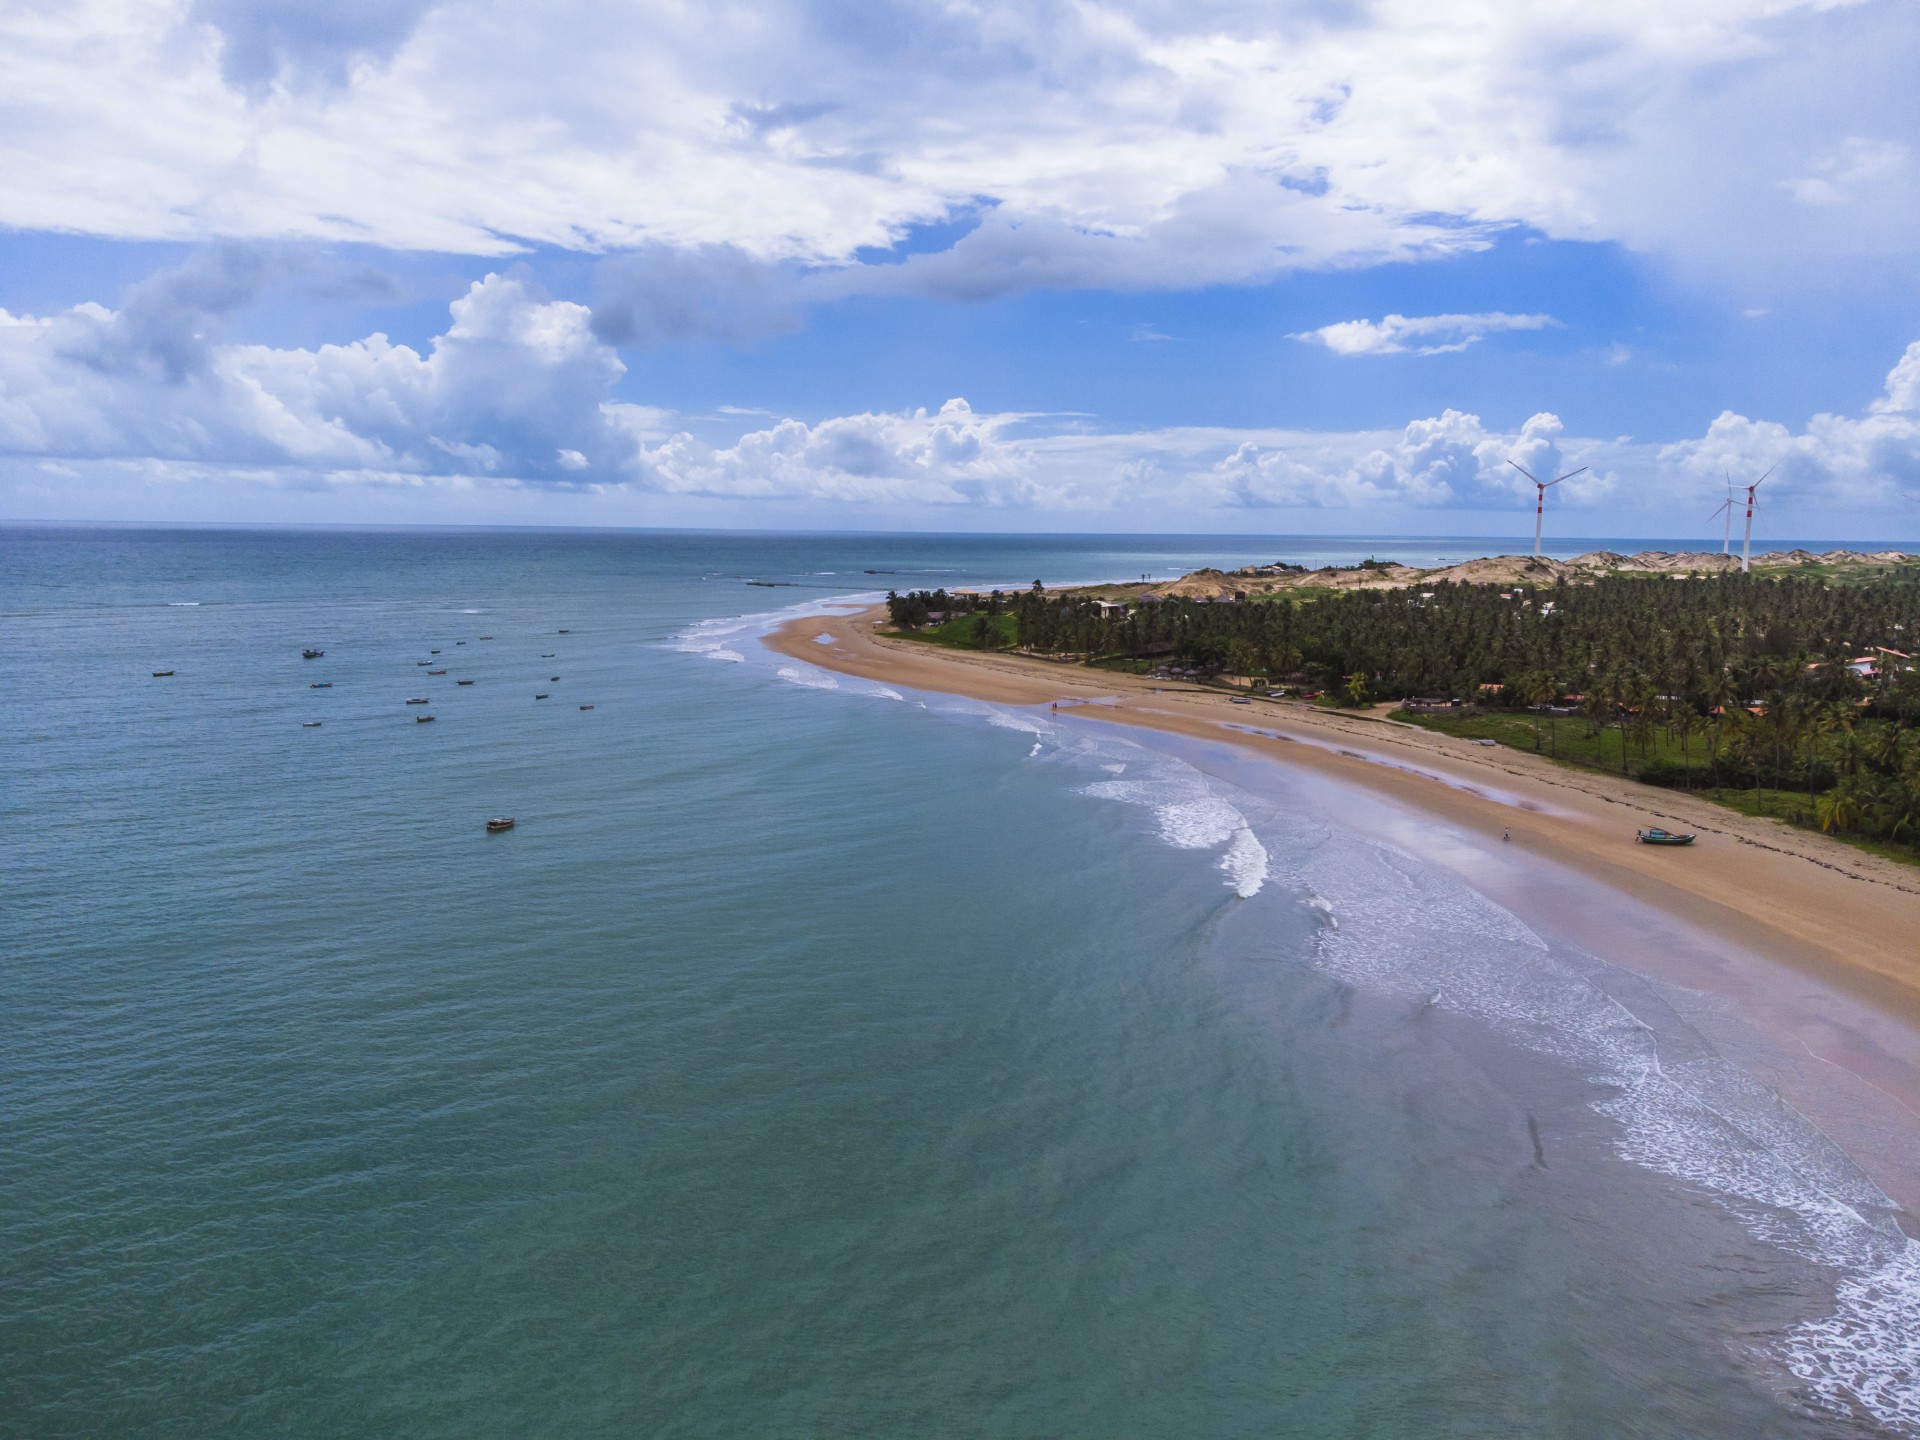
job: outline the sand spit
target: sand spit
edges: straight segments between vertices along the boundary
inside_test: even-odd
[[[768,638],[773,649],[811,664],[885,683],[1015,705],[1099,705],[1099,718],[1238,745],[1390,795],[1464,828],[1493,837],[1510,828],[1514,841],[1721,935],[1850,990],[1893,1015],[1920,1022],[1920,871],[1778,821],[1744,816],[1699,797],[1577,769],[1505,747],[1490,748],[1381,717],[1262,697],[1242,704],[1220,691],[1005,653],[956,651],[875,633],[885,611],[878,607],[845,617],[796,620]],[[1634,844],[1635,830],[1646,826],[1698,832],[1702,841],[1687,851],[1665,851]]]

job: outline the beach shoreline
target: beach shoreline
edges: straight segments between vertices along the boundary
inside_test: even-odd
[[[1236,704],[1228,693],[1005,653],[953,651],[875,633],[882,606],[788,621],[765,637],[770,649],[798,661],[871,681],[1020,707],[1057,707],[1062,716],[1144,728],[1230,747],[1365,790],[1481,847],[1481,857],[1504,855],[1503,831],[1523,854],[1553,862],[1595,884],[1857,1003],[1883,1023],[1837,1025],[1824,1006],[1799,1003],[1776,983],[1764,1003],[1773,1027],[1883,1094],[1910,1117],[1920,1118],[1920,872],[1778,821],[1748,817],[1697,797],[1569,768],[1505,747],[1493,748],[1388,720],[1281,700]],[[1635,844],[1634,831],[1653,826],[1700,833],[1696,845],[1677,851]],[[1880,1173],[1909,1208],[1920,1199],[1920,1168],[1897,1165]],[[1530,897],[1517,891],[1495,897],[1523,909]],[[1657,972],[1663,957],[1649,951],[1638,958]],[[1470,885],[1493,875],[1461,872]]]

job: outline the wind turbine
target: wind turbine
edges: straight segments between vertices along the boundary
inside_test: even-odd
[[[1510,464],[1537,486],[1536,527],[1534,557],[1539,558],[1541,554],[1541,531],[1544,508],[1544,497],[1546,489],[1584,472],[1588,467],[1583,467],[1563,475],[1551,481],[1542,482],[1529,471],[1515,462],[1508,460]]]
[[[1760,484],[1772,473],[1777,466],[1771,467],[1757,480],[1747,486],[1742,572],[1750,573],[1750,548],[1752,521],[1755,499],[1755,492]]]
[[[1730,556],[1730,536],[1731,512],[1735,505],[1733,490],[1733,483],[1728,472],[1727,479],[1728,490],[1727,496],[1722,505],[1710,513],[1709,518],[1714,514],[1724,514],[1723,537],[1723,556]]]

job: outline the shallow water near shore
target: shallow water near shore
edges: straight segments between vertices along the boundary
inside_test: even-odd
[[[1876,1189],[1802,1130],[1682,1003],[1414,859],[1318,791],[1069,717],[1062,721],[836,678],[760,651],[750,612],[884,585],[1078,579],[1317,553],[1194,541],[1159,552],[1107,542],[667,536],[292,535],[34,531],[4,533],[0,713],[9,1102],[0,1328],[0,1422],[12,1433],[281,1434],[1859,1434],[1920,1432],[1876,1306],[1900,1297],[1901,1236]]]

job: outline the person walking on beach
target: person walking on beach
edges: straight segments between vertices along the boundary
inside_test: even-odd
[[[1503,828],[1503,834],[1502,836],[1503,842],[1510,842],[1511,838],[1510,828]]]

